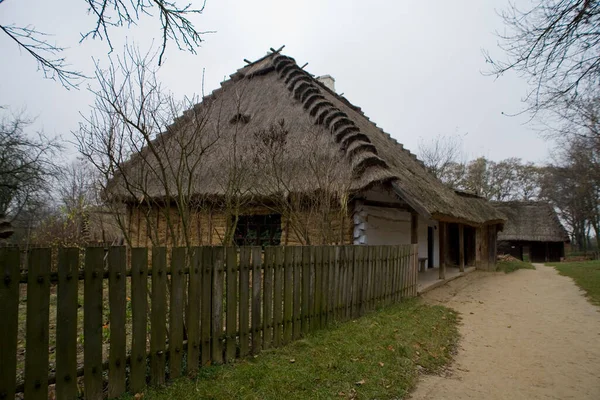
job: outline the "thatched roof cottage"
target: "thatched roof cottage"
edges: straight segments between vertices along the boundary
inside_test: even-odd
[[[498,234],[498,252],[512,255],[522,260],[527,253],[531,262],[544,262],[559,261],[564,255],[564,245],[569,242],[569,235],[561,223],[552,205],[542,201],[513,201],[509,202],[493,202],[494,207],[508,217],[503,231]]]
[[[195,204],[202,204],[188,224],[198,244],[219,244],[227,239],[228,224],[234,221],[232,240],[239,244],[418,244],[423,266],[433,268],[445,264],[493,267],[496,259],[496,236],[504,221],[504,216],[482,199],[453,191],[431,175],[417,157],[372,122],[360,109],[334,90],[332,77],[315,77],[296,64],[294,59],[273,51],[238,70],[214,92],[176,121],[155,143],[157,148],[163,148],[171,163],[177,164],[181,156],[177,150],[181,138],[194,134],[199,115],[203,125],[203,143],[211,142],[211,147],[202,153],[201,167],[185,178],[189,181]],[[131,181],[149,182],[146,191],[124,190],[123,179],[115,179],[109,191],[130,205],[130,233],[135,244],[148,244],[148,209],[139,206],[158,207],[168,204],[168,194],[177,192],[170,182],[179,180],[170,172],[167,184],[154,184],[141,169],[139,159],[133,158],[125,170]],[[149,206],[148,198],[162,199]],[[163,217],[155,216],[159,226]],[[232,212],[232,203],[239,206]]]

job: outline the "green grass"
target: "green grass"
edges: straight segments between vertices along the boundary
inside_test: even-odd
[[[547,265],[554,266],[559,272],[562,275],[571,277],[579,287],[580,286],[585,291],[589,299],[592,303],[600,306],[600,261],[585,261],[581,262],[552,263]]]
[[[143,399],[277,399],[386,398],[403,398],[416,384],[419,370],[434,373],[450,361],[458,338],[457,324],[458,317],[456,312],[445,307],[424,305],[418,300],[412,300],[312,334],[283,348],[261,352],[258,356],[228,365],[201,368],[199,374],[195,379],[181,378],[164,388],[147,390]]]
[[[506,273],[510,273],[520,269],[536,269],[531,263],[518,260],[514,260],[510,261],[497,261],[497,271],[503,271]]]

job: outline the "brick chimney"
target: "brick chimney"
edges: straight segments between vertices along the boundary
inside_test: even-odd
[[[324,75],[316,78],[317,80],[323,84],[332,91],[335,92],[335,80],[332,76],[328,75]]]

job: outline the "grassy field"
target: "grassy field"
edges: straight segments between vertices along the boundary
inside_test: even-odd
[[[531,263],[518,260],[513,260],[509,261],[497,261],[497,271],[503,271],[506,273],[510,273],[520,269],[536,269]]]
[[[600,261],[584,261],[582,262],[575,262],[557,263],[547,264],[555,267],[561,275],[572,277],[575,283],[585,291],[589,299],[592,303],[600,306]]]
[[[366,316],[316,333],[282,348],[262,352],[258,356],[228,365],[203,368],[195,379],[181,378],[162,389],[150,390],[144,395],[144,399],[307,399],[354,398],[403,398],[415,385],[420,371],[429,372],[437,371],[451,360],[458,337],[457,325],[458,319],[457,313],[444,307],[423,305],[419,300],[411,300]]]

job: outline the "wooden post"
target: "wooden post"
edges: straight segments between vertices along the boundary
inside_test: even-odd
[[[411,244],[418,244],[418,214],[415,212],[411,212]]]
[[[411,212],[411,243],[412,245],[416,245],[417,251],[416,258],[418,264],[418,242],[419,244],[418,235],[418,214],[415,212]],[[416,272],[419,272],[418,268]],[[425,271],[420,271],[423,272]]]
[[[481,269],[481,251],[482,253],[481,245],[482,227],[478,227],[477,229],[476,227],[475,244],[475,264],[477,269]]]
[[[110,311],[109,315],[110,329],[110,337],[108,383],[108,398],[116,398],[120,396],[125,392],[126,386],[126,333],[125,329],[126,321],[126,250],[124,246],[109,248],[108,257],[109,283],[109,301]]]
[[[464,272],[465,263],[464,242],[464,227],[463,223],[458,225],[459,233],[459,268],[460,272]]]
[[[146,371],[147,365],[146,358],[147,316],[147,304],[148,248],[133,248],[131,254],[131,298],[132,320],[132,343],[130,373],[130,391],[133,393],[138,393],[142,391],[146,385]]]
[[[77,354],[77,333],[78,281],[77,277],[79,266],[79,248],[60,248],[58,252],[58,276],[57,313],[56,352],[56,398],[60,399],[73,398],[77,397]],[[0,311],[4,304],[0,300]],[[19,258],[17,253],[17,267]],[[2,391],[2,385],[0,385],[0,391]],[[6,398],[14,398],[14,395]],[[3,358],[0,357],[0,364]],[[18,291],[16,297],[18,298]]]
[[[439,264],[439,279],[445,279],[445,272],[446,256],[447,238],[447,234],[446,223],[440,221],[439,224]]]
[[[83,324],[84,342],[84,394],[86,399],[103,399],[102,356],[102,313],[103,291],[104,249],[99,247],[86,248],[84,274],[84,320]],[[28,308],[30,299],[29,288],[28,284]],[[27,349],[33,348],[28,340]],[[26,381],[28,380],[27,371],[27,359],[26,362]],[[44,375],[47,375],[47,370],[44,365]],[[28,311],[28,315],[34,314]],[[29,274],[33,273],[30,268]],[[27,398],[27,387],[25,394]],[[42,386],[47,387],[43,382]]]

